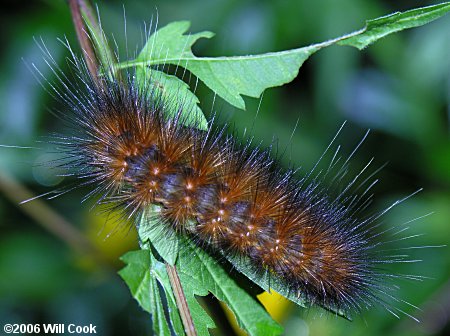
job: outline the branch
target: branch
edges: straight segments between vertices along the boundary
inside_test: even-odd
[[[100,253],[86,238],[83,234],[47,205],[46,203],[39,199],[34,199],[33,201],[25,204],[22,204],[18,207],[46,229],[67,243],[71,247],[78,252],[92,257],[103,265],[108,267],[107,262]],[[35,195],[13,178],[0,171],[0,190],[13,204],[17,205],[25,200],[34,198]]]

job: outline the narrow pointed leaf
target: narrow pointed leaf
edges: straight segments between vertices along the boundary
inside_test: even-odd
[[[416,9],[403,12],[398,12],[376,19],[366,21],[366,26],[358,33],[348,38],[343,39],[337,43],[340,45],[347,45],[355,47],[361,50],[376,41],[390,34],[406,29],[421,26],[437,19],[446,14],[450,11],[450,2],[440,4]]]

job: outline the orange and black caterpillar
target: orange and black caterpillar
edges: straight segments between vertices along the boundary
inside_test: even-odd
[[[392,292],[396,288],[389,280],[398,277],[416,278],[391,274],[379,269],[383,265],[407,260],[407,256],[390,255],[378,252],[380,231],[376,221],[381,214],[377,213],[367,217],[359,216],[370,200],[368,196],[356,196],[348,193],[348,188],[336,196],[331,196],[327,186],[308,175],[298,180],[294,170],[284,170],[271,156],[271,150],[254,148],[249,140],[242,143],[227,134],[225,128],[217,129],[212,125],[205,131],[186,126],[183,97],[173,97],[179,107],[175,117],[168,117],[167,104],[152,87],[151,80],[143,86],[129,73],[119,77],[106,75],[94,78],[89,74],[85,63],[73,58],[79,82],[71,82],[62,74],[58,74],[62,88],[51,88],[67,105],[70,111],[64,115],[73,131],[72,136],[61,136],[54,140],[65,155],[65,166],[82,181],[78,185],[94,186],[88,196],[99,196],[98,203],[106,203],[124,212],[125,216],[137,219],[152,205],[161,205],[160,216],[168,230],[188,236],[200,245],[226,253],[248,258],[257,272],[268,273],[285,284],[289,291],[301,297],[307,302],[346,314],[380,304],[395,315],[389,301],[400,301]],[[345,163],[334,179],[341,179],[345,169]]]

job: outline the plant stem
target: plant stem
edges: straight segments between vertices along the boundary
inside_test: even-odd
[[[182,287],[177,271],[175,266],[171,266],[170,264],[166,263],[166,268],[169,278],[175,297],[180,314],[184,327],[187,336],[196,336],[197,334],[192,318]]]
[[[85,11],[91,7],[86,4],[85,0],[69,0],[69,4],[75,29],[77,36],[78,40],[83,51],[83,56],[87,65],[89,71],[93,79],[97,79],[98,73],[98,64],[96,56],[82,17],[81,8]],[[92,18],[91,12],[89,14],[90,18]]]

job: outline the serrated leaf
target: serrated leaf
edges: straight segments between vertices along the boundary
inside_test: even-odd
[[[155,95],[162,100],[162,104],[164,104],[167,117],[178,118],[184,125],[207,131],[208,123],[203,113],[198,105],[199,101],[196,95],[190,91],[189,86],[177,77],[172,75],[169,75],[161,71],[146,67],[138,66],[135,73],[136,81],[141,89],[146,91],[153,90]]]
[[[209,335],[208,329],[216,327],[214,323],[198,302],[195,296],[205,296],[210,292],[220,300],[226,303],[235,315],[239,325],[251,335],[278,335],[282,334],[282,329],[268,314],[259,302],[236,283],[217,260],[195,245],[186,237],[179,237],[179,253],[175,264],[198,335]],[[158,301],[152,298],[150,301],[157,305],[155,309],[149,310],[149,299],[143,297],[142,293],[147,292],[146,288],[153,284],[155,277],[164,289],[170,310],[177,310],[164,264],[156,260],[151,253],[151,248],[163,241],[163,246],[167,239],[162,239],[158,234],[154,234],[155,228],[148,230],[142,227],[149,223],[143,219],[140,223],[139,233],[142,234],[139,239],[147,241],[149,250],[143,250],[144,254],[140,256],[140,251],[127,253],[122,259],[127,265],[120,273],[129,286],[132,294],[145,309],[155,315],[159,330],[163,330],[164,324],[158,308]],[[170,253],[166,255],[160,255],[164,259],[170,258],[171,251],[161,249],[157,252]],[[157,218],[153,213],[152,218]]]
[[[178,22],[173,22],[163,27],[150,36],[144,47],[137,57],[136,61],[141,62],[145,62],[152,59],[175,59],[180,60],[183,58],[195,58],[191,50],[192,45],[200,38],[212,38],[214,33],[206,31],[195,34],[183,35],[190,27],[190,21],[176,21]],[[169,63],[173,65],[178,63]]]
[[[282,85],[291,81],[297,76],[300,66],[310,55],[319,49],[315,46],[308,47],[287,51],[252,56],[218,57],[213,58],[197,57],[191,52],[191,46],[200,38],[209,38],[214,35],[210,32],[205,32],[189,35],[182,35],[188,30],[190,23],[185,21],[171,23],[152,34],[136,60],[119,64],[119,68],[134,66],[147,66],[159,64],[174,64],[188,69],[216,93],[231,104],[245,110],[245,104],[241,94],[257,98],[266,88]]]
[[[251,335],[259,335],[263,336],[278,335],[282,334],[283,330],[269,315],[260,303],[243,289],[236,284],[236,283],[223,268],[219,262],[204,251],[196,246],[189,240],[183,239],[179,257],[177,264],[180,279],[183,285],[188,303],[194,318],[194,312],[202,309],[196,300],[194,295],[207,295],[209,291],[218,299],[226,303],[234,314],[240,327],[245,330]]]
[[[257,271],[254,267],[249,259],[244,256],[234,256],[223,252],[224,257],[241,273],[243,274],[267,292],[275,291],[282,295],[289,300],[304,308],[308,308],[312,305],[306,301],[294,291],[290,291],[286,285],[274,276],[271,276],[269,272],[263,273]],[[327,306],[321,306],[325,309],[348,320],[352,320],[350,316],[346,315],[344,311]]]
[[[150,249],[150,243],[156,250],[161,257],[168,263],[173,266],[177,259],[179,251],[179,241],[177,235],[171,230],[166,228],[159,215],[161,207],[156,205],[152,205],[144,212],[139,221],[138,229],[138,233],[141,243],[141,248]]]
[[[141,307],[152,315],[153,327],[155,334],[171,336],[170,328],[164,313],[164,309],[157,281],[155,281],[157,278],[165,292],[167,302],[173,306],[174,299],[170,289],[170,283],[168,279],[164,264],[159,262],[154,258],[149,250],[127,252],[121,259],[126,265],[123,269],[119,271],[119,274],[127,284],[133,296],[139,303]],[[176,309],[172,309],[171,322],[174,329],[183,332],[183,329],[180,318]]]
[[[404,12],[397,12],[386,16],[371,20],[366,21],[366,26],[359,32],[348,38],[346,38],[338,42],[339,45],[346,45],[355,47],[361,50],[376,41],[390,34],[406,29],[421,26],[437,19],[450,11],[450,3],[446,2],[441,4],[409,10]]]
[[[137,300],[141,307],[152,315],[153,323],[153,329],[157,335],[172,335],[168,326],[170,322],[177,335],[184,335],[184,328],[181,321],[175,299],[164,263],[157,261],[150,250],[144,249],[139,251],[134,251],[126,253],[121,259],[127,264],[119,273],[127,284],[134,298]],[[182,282],[183,289],[186,293],[186,297],[196,330],[198,335],[209,336],[208,329],[216,327],[214,322],[198,303],[194,295],[188,296],[187,294],[200,291],[192,289],[195,284],[190,285]],[[158,282],[164,292],[165,298],[167,302],[170,321],[166,320],[163,309],[161,296],[158,290]],[[201,291],[202,295],[207,295],[208,291]]]
[[[231,104],[241,109],[245,109],[245,103],[241,96],[242,95],[258,98],[264,90],[270,87],[280,86],[290,82],[297,76],[300,68],[304,61],[312,54],[316,52],[319,48],[312,46],[294,50],[251,56],[223,57],[211,58],[198,58],[192,59],[185,63],[185,67],[204,82],[207,86],[224,99]]]
[[[191,46],[200,38],[209,38],[214,35],[210,32],[205,32],[189,35],[183,35],[189,27],[189,22],[185,21],[171,23],[152,34],[137,59],[119,64],[117,68],[125,68],[135,66],[148,66],[160,64],[172,64],[183,67],[189,70],[217,94],[231,104],[241,109],[245,109],[245,105],[242,95],[258,98],[265,89],[285,84],[293,80],[297,75],[302,64],[314,53],[323,48],[335,44],[352,46],[361,49],[387,35],[398,31],[423,25],[432,21],[444,15],[450,11],[450,2],[437,5],[420,8],[400,13],[396,13],[376,19],[367,21],[365,28],[350,34],[317,44],[292,50],[255,55],[227,57],[196,57],[191,50]]]
[[[249,260],[243,256],[236,256],[225,253],[223,253],[224,257],[240,272],[250,279],[267,292],[274,290],[300,306],[306,308],[310,306],[300,297],[298,297],[296,293],[289,291],[285,284],[282,283],[268,273],[263,274],[255,270],[250,260]]]

